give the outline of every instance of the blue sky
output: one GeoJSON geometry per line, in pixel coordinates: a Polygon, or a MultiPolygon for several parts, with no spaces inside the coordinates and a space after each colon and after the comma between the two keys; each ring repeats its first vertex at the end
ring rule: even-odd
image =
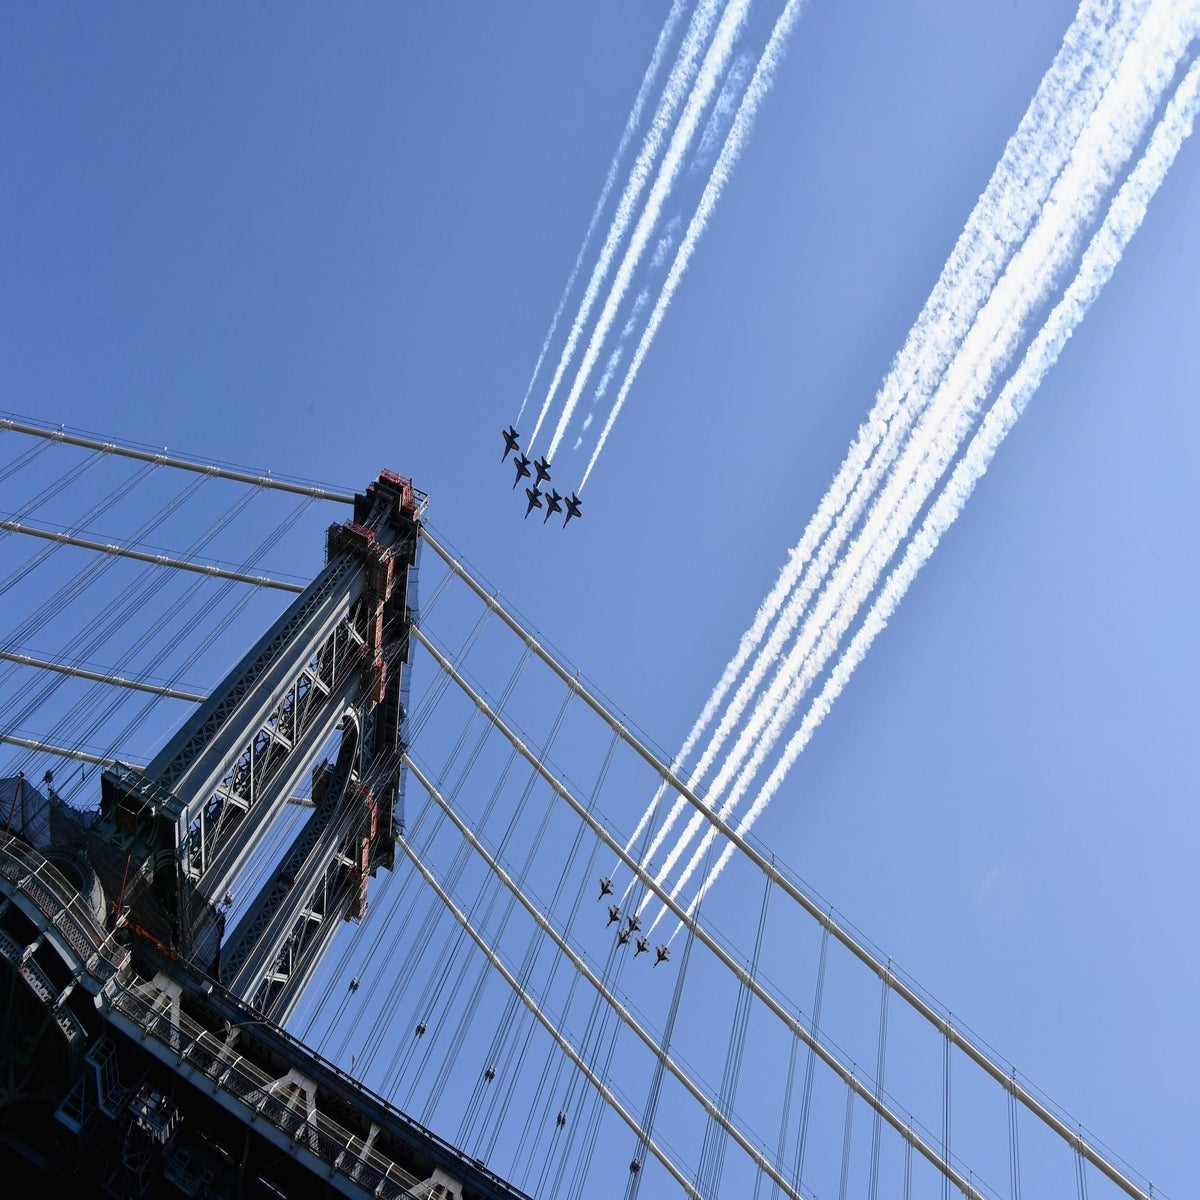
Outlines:
{"type": "MultiPolygon", "coordinates": [[[[12,7],[5,13],[0,129],[7,165],[0,206],[8,237],[0,265],[0,339],[10,414],[358,489],[388,467],[429,493],[429,526],[669,754],[679,745],[827,486],[1075,11],[1071,3],[809,2],[744,152],[586,488],[585,518],[566,529],[525,520],[499,434],[516,414],[668,7],[667,3],[527,3],[521,5],[12,7]]],[[[1196,1174],[1197,966],[1195,723],[1200,572],[1194,552],[1200,481],[1195,315],[1200,309],[1200,158],[1187,142],[1106,288],[756,830],[782,859],[969,1025],[1166,1194],[1181,1197],[1196,1174]]],[[[319,532],[303,557],[266,562],[299,575],[319,565],[319,532]]],[[[558,452],[555,478],[577,479],[587,456],[558,452]]]]}

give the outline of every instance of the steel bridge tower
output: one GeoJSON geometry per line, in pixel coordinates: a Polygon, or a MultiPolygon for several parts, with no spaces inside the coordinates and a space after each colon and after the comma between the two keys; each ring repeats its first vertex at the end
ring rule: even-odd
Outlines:
{"type": "Polygon", "coordinates": [[[46,795],[42,821],[25,821],[37,789],[18,778],[0,851],[0,954],[6,966],[0,1156],[10,1177],[102,1185],[111,1196],[422,1196],[477,1200],[521,1194],[281,1031],[338,927],[365,914],[370,878],[391,867],[400,830],[410,615],[409,588],[425,497],[405,478],[384,470],[354,502],[353,518],[328,529],[325,567],[144,769],[114,761],[103,769],[98,810],[84,814],[46,795]],[[229,899],[263,850],[265,832],[310,775],[312,808],[231,929],[225,927],[229,899]],[[336,736],[337,753],[319,758],[336,736]]]}

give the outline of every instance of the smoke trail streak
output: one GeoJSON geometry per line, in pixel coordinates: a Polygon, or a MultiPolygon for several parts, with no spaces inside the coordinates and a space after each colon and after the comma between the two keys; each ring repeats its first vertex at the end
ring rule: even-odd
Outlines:
{"type": "Polygon", "coordinates": [[[730,68],[701,137],[689,168],[689,173],[698,175],[709,170],[714,158],[718,145],[729,132],[731,114],[736,116],[736,107],[740,102],[755,60],[748,51],[739,55],[730,68]]]}
{"type": "MultiPolygon", "coordinates": [[[[964,352],[956,361],[868,519],[815,610],[727,760],[712,790],[719,793],[758,736],[759,740],[720,811],[725,817],[734,809],[805,694],[832,655],[966,436],[998,371],[1015,352],[1025,319],[1043,298],[1084,228],[1093,222],[1106,195],[1152,118],[1191,36],[1162,14],[1162,21],[1148,20],[1140,28],[1114,82],[1048,200],[1041,220],[1008,269],[964,343],[964,352]],[[968,343],[980,345],[976,358],[967,353],[968,343]]],[[[659,874],[661,881],[704,820],[696,813],[659,874]]],[[[697,848],[671,894],[676,894],[696,868],[705,848],[697,848]]]]}
{"type": "Polygon", "coordinates": [[[786,50],[785,42],[805,0],[788,0],[774,27],[749,84],[741,100],[723,146],[638,346],[624,381],[580,483],[579,492],[583,490],[649,347],[655,336],[697,242],[707,226],[711,214],[748,139],[759,104],[773,83],[774,73],[786,50]]]}
{"type": "MultiPolygon", "coordinates": [[[[778,656],[863,513],[889,467],[894,463],[906,436],[953,361],[953,355],[960,352],[964,334],[958,334],[958,348],[948,353],[941,348],[945,340],[935,335],[936,344],[930,347],[929,361],[918,364],[907,405],[902,400],[878,445],[876,456],[860,474],[829,535],[798,576],[770,638],[732,700],[695,769],[693,784],[706,772],[732,729],[736,726],[768,668],[778,656]],[[918,380],[924,381],[926,387],[915,395],[918,380]]],[[[992,277],[971,281],[963,310],[956,305],[962,326],[968,313],[975,319],[1004,263],[1008,261],[1069,156],[1073,144],[1096,107],[1133,29],[1128,21],[1114,44],[1105,43],[1105,56],[1090,73],[1090,82],[1075,90],[1051,128],[1046,128],[1051,144],[1042,143],[1034,185],[1023,189],[1019,235],[1015,228],[992,277]]]]}
{"type": "MultiPolygon", "coordinates": [[[[1147,0],[1130,5],[1115,14],[1113,0],[1084,3],[1001,158],[877,396],[876,402],[830,487],[709,698],[676,758],[685,761],[799,580],[805,590],[788,605],[780,625],[752,668],[753,680],[741,686],[730,709],[735,715],[716,736],[718,748],[798,621],[802,611],[898,451],[903,436],[928,398],[1012,253],[1024,237],[1110,78],[1147,0]],[[826,553],[815,564],[811,560],[838,516],[826,553]]],[[[647,855],[655,853],[681,813],[685,802],[678,799],[652,843],[647,855]]],[[[696,766],[689,784],[693,790],[715,755],[713,750],[696,766]]]]}
{"type": "Polygon", "coordinates": [[[679,121],[673,133],[647,200],[633,233],[562,410],[547,455],[553,458],[591,371],[643,252],[659,218],[665,201],[683,164],[685,154],[698,128],[708,102],[717,90],[748,10],[750,0],[730,0],[721,17],[679,121]]]}
{"type": "MultiPolygon", "coordinates": [[[[758,705],[711,788],[716,796],[742,766],[735,786],[719,810],[724,817],[733,810],[806,692],[821,671],[870,594],[971,427],[998,371],[1015,355],[1026,320],[1043,301],[1088,226],[1095,222],[1107,194],[1151,121],[1190,37],[1162,13],[1162,19],[1144,21],[1062,175],[1056,182],[1035,229],[1013,259],[973,327],[870,514],[758,705]]],[[[661,883],[704,822],[696,813],[658,874],[661,883]]],[[[697,867],[705,847],[697,848],[671,894],[676,894],[697,867]]]]}
{"type": "Polygon", "coordinates": [[[573,354],[617,249],[631,222],[636,204],[649,178],[653,164],[678,110],[689,90],[703,46],[707,42],[717,15],[717,0],[703,0],[694,13],[625,187],[570,331],[533,432],[527,453],[532,453],[533,441],[537,436],[565,370],[573,354]]]}
{"type": "Polygon", "coordinates": [[[517,414],[518,422],[524,411],[570,294],[574,286],[582,261],[614,185],[619,165],[640,122],[646,99],[660,69],[666,48],[674,33],[685,6],[685,0],[675,0],[657,40],[650,63],[640,86],[617,149],[611,161],[604,184],[554,315],[517,414]]]}
{"type": "MultiPolygon", "coordinates": [[[[1079,272],[1037,335],[1022,362],[997,399],[897,566],[768,778],[755,801],[736,827],[743,836],[770,802],[784,778],[894,612],[910,586],[964,506],[1003,441],[1112,274],[1145,215],[1147,208],[1200,114],[1200,62],[1194,61],[1174,94],[1143,155],[1118,192],[1103,223],[1082,257],[1079,272]]],[[[689,906],[691,912],[715,881],[735,846],[730,842],[689,906]]]]}

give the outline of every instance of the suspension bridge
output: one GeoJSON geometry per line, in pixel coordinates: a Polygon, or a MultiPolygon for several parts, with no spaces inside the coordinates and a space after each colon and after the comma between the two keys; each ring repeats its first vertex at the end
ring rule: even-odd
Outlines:
{"type": "Polygon", "coordinates": [[[1162,1193],[935,999],[754,836],[726,819],[660,748],[478,576],[428,520],[436,500],[390,469],[353,491],[189,458],[24,418],[0,419],[3,568],[3,955],[8,973],[4,1157],[27,1165],[89,1161],[113,1195],[314,1194],[444,1196],[787,1196],[1148,1197],[1162,1193]],[[668,810],[679,803],[713,832],[704,867],[731,853],[719,884],[687,897],[666,886],[650,845],[668,810]]]}

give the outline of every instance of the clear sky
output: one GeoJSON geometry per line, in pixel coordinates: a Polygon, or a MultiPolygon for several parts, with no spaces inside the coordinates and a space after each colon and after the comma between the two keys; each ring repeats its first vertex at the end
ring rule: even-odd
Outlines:
{"type": "MultiPolygon", "coordinates": [[[[0,337],[8,413],[354,489],[392,468],[429,493],[428,525],[668,753],[679,745],[827,486],[1075,12],[1067,1],[810,0],[746,147],[585,490],[585,518],[565,529],[524,512],[499,436],[519,407],[669,5],[663,0],[521,4],[9,6],[2,19],[0,337]]],[[[1200,157],[1188,141],[1114,275],[756,830],[790,866],[985,1039],[1167,1195],[1182,1198],[1200,1171],[1197,1116],[1197,782],[1200,430],[1196,320],[1200,307],[1200,157]]],[[[588,460],[565,439],[554,476],[574,486],[588,460]]],[[[266,563],[301,576],[319,565],[319,539],[311,558],[266,563]]],[[[641,800],[613,819],[632,828],[641,800]]]]}

